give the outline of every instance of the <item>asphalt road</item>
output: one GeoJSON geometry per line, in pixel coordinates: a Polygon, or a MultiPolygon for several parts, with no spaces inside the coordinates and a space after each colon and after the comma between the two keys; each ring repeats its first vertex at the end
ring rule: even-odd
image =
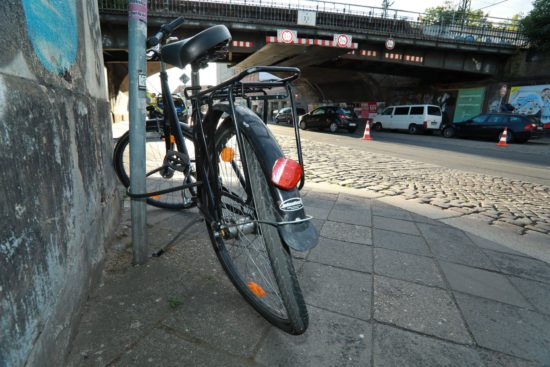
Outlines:
{"type": "MultiPolygon", "coordinates": [[[[515,178],[530,182],[542,184],[550,186],[550,137],[531,141],[525,144],[512,144],[506,147],[496,147],[496,142],[488,141],[464,139],[447,139],[437,135],[429,136],[385,131],[372,133],[373,141],[361,141],[363,131],[352,134],[343,131],[333,134],[327,131],[300,131],[302,138],[325,143],[408,159],[431,164],[435,164],[443,167],[510,178],[515,178]]],[[[294,134],[293,128],[287,125],[281,125],[269,124],[274,133],[289,136],[294,134]]]]}

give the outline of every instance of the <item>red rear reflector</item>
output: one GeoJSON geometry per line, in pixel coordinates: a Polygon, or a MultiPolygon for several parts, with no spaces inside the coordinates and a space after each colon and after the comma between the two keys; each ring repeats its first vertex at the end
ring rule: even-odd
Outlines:
{"type": "Polygon", "coordinates": [[[428,122],[426,121],[425,120],[423,124],[424,128],[427,128],[428,126],[428,122]]]}
{"type": "Polygon", "coordinates": [[[281,157],[275,161],[272,171],[272,175],[271,179],[273,184],[279,188],[286,190],[289,190],[294,188],[300,180],[302,173],[302,168],[299,163],[293,160],[281,157]]]}
{"type": "Polygon", "coordinates": [[[525,131],[526,130],[530,130],[535,128],[536,127],[532,124],[528,124],[524,126],[525,131]]]}

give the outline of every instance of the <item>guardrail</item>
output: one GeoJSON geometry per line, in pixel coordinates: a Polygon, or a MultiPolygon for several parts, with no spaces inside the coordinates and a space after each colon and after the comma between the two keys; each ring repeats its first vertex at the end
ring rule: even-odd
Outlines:
{"type": "MultiPolygon", "coordinates": [[[[429,21],[425,14],[405,11],[323,1],[299,0],[291,3],[278,0],[204,0],[198,1],[176,0],[148,0],[149,16],[161,16],[166,17],[182,15],[190,19],[219,21],[221,23],[230,21],[263,24],[271,24],[278,27],[288,27],[297,26],[299,13],[308,12],[315,20],[313,28],[340,32],[367,33],[385,36],[432,40],[442,40],[465,44],[480,44],[506,48],[527,46],[527,39],[520,31],[516,20],[497,18],[487,18],[474,24],[468,21],[458,20],[445,22],[429,21]]],[[[100,13],[117,13],[126,12],[128,0],[98,0],[100,13]]]]}

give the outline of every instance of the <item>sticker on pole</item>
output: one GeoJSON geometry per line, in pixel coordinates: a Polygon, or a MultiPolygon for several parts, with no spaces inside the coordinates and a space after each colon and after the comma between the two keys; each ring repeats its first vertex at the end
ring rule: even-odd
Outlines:
{"type": "Polygon", "coordinates": [[[281,30],[277,30],[277,41],[280,43],[290,44],[298,42],[297,41],[297,31],[293,30],[285,29],[281,30]]]}
{"type": "Polygon", "coordinates": [[[146,86],[147,78],[146,74],[142,73],[139,73],[138,78],[138,88],[141,90],[146,90],[146,86]]]}
{"type": "Polygon", "coordinates": [[[352,45],[352,37],[351,35],[343,34],[334,34],[334,46],[339,47],[346,48],[350,48],[352,45]]]}
{"type": "Polygon", "coordinates": [[[129,19],[134,19],[139,20],[145,22],[147,22],[147,1],[145,0],[129,0],[128,5],[128,15],[129,19]]]}

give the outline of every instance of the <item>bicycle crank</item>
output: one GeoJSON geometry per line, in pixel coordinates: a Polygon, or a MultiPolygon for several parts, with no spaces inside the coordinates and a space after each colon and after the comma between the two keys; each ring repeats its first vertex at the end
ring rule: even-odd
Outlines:
{"type": "Polygon", "coordinates": [[[171,177],[175,171],[179,171],[187,174],[190,166],[190,160],[188,155],[177,151],[168,150],[164,159],[163,166],[164,166],[174,171],[166,170],[163,174],[164,177],[171,177]]]}

